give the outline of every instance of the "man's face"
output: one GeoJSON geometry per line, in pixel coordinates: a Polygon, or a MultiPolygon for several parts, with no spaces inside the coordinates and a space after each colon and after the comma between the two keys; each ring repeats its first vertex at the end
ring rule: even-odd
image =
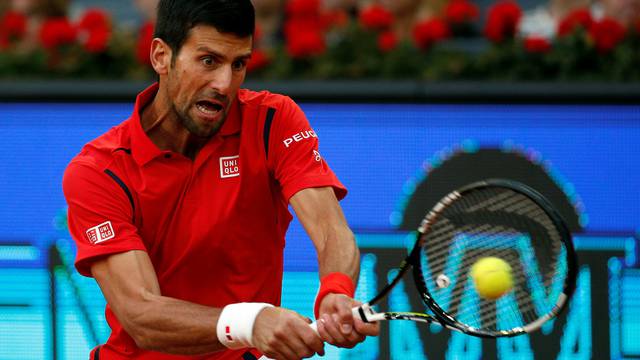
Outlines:
{"type": "Polygon", "coordinates": [[[173,54],[172,64],[162,81],[166,82],[170,105],[181,123],[189,132],[196,136],[205,138],[213,136],[223,124],[240,87],[245,78],[246,70],[246,64],[251,54],[252,46],[252,37],[240,38],[234,35],[221,33],[211,26],[198,25],[192,28],[186,40],[177,55],[173,54]]]}

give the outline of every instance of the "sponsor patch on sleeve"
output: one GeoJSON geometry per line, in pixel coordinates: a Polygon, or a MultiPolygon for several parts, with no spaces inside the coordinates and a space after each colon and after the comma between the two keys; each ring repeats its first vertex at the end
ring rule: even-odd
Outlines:
{"type": "Polygon", "coordinates": [[[112,225],[110,221],[106,221],[106,222],[90,228],[86,231],[86,235],[88,239],[92,244],[96,244],[101,242],[106,241],[115,237],[115,233],[112,225]]]}
{"type": "Polygon", "coordinates": [[[283,140],[283,143],[287,149],[288,148],[293,144],[304,140],[313,138],[317,138],[317,134],[312,130],[305,130],[307,131],[302,131],[297,133],[290,137],[283,140]]]}

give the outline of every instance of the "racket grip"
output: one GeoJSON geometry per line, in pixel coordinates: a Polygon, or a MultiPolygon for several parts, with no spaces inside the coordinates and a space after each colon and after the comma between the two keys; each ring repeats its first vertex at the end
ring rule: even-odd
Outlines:
{"type": "MultiPolygon", "coordinates": [[[[362,319],[363,321],[367,321],[366,316],[363,318],[360,312],[361,307],[354,307],[352,310],[353,316],[362,319]]],[[[315,333],[319,335],[318,329],[317,326],[317,321],[315,321],[308,325],[315,333]]],[[[365,313],[366,309],[370,309],[370,308],[367,303],[366,305],[362,305],[363,313],[365,313]]],[[[273,360],[263,355],[263,356],[258,359],[259,360],[273,360]]]]}
{"type": "MultiPolygon", "coordinates": [[[[362,304],[364,305],[353,307],[352,310],[352,314],[354,318],[358,318],[365,322],[369,322],[371,321],[367,315],[367,312],[373,313],[369,305],[367,304],[362,304]]],[[[309,324],[309,325],[315,333],[319,335],[319,333],[317,327],[317,321],[312,322],[314,323],[309,324]]]]}
{"type": "Polygon", "coordinates": [[[368,303],[366,303],[359,306],[352,308],[352,313],[353,317],[361,320],[364,322],[371,322],[378,321],[377,319],[373,319],[372,320],[371,315],[376,314],[368,303]]]}
{"type": "Polygon", "coordinates": [[[309,324],[310,327],[315,333],[319,335],[318,329],[317,326],[317,321],[312,322],[314,323],[309,324]]]}

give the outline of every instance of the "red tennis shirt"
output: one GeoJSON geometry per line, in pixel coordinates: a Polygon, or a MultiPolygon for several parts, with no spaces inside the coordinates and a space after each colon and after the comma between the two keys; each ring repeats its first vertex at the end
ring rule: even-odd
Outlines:
{"type": "MultiPolygon", "coordinates": [[[[304,188],[331,186],[340,200],[347,192],[318,152],[318,139],[300,108],[288,97],[267,92],[240,90],[221,129],[201,150],[193,161],[178,153],[160,150],[143,131],[140,120],[141,110],[153,100],[158,88],[156,83],[138,95],[132,116],[85,146],[67,167],[63,181],[63,189],[68,205],[68,225],[77,247],[76,268],[82,275],[91,276],[90,266],[97,258],[134,249],[148,252],[158,278],[162,295],[214,307],[240,302],[264,302],[280,305],[285,234],[292,217],[288,210],[288,199],[304,188]]],[[[110,338],[99,350],[101,359],[239,359],[245,351],[225,351],[206,356],[182,357],[141,350],[123,328],[107,303],[106,318],[112,330],[110,338]]]]}

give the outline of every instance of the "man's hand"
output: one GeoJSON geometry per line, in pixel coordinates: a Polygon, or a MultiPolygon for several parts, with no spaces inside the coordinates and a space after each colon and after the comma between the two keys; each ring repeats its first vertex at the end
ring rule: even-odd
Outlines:
{"type": "Polygon", "coordinates": [[[279,359],[292,360],[310,357],[315,354],[324,355],[324,344],[322,340],[309,325],[311,321],[295,312],[283,308],[275,307],[270,307],[262,310],[258,315],[255,321],[253,329],[253,343],[257,349],[270,358],[281,360],[279,359]]]}
{"type": "Polygon", "coordinates": [[[379,333],[379,323],[366,323],[352,315],[352,308],[361,304],[361,303],[345,295],[339,294],[328,294],[323,299],[320,305],[318,322],[317,323],[318,331],[323,340],[335,346],[346,348],[352,348],[356,345],[364,340],[366,336],[377,336],[379,333]]]}

